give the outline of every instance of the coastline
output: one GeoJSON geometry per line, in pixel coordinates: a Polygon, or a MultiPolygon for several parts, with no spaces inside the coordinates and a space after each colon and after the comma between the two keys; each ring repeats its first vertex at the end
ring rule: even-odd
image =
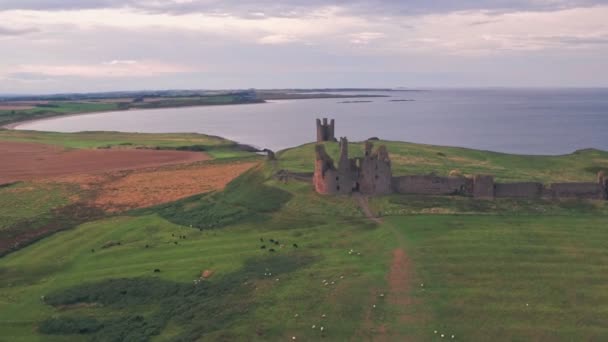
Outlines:
{"type": "Polygon", "coordinates": [[[74,113],[53,115],[17,121],[0,126],[0,129],[17,130],[19,126],[26,124],[49,120],[59,118],[65,118],[73,116],[78,116],[92,114],[98,114],[116,112],[121,112],[150,110],[173,109],[191,107],[207,107],[220,106],[243,105],[265,104],[277,101],[325,99],[366,98],[391,97],[386,95],[372,95],[368,94],[354,95],[326,94],[318,94],[314,96],[306,95],[301,96],[292,94],[285,95],[287,96],[263,98],[258,102],[225,103],[211,104],[200,104],[173,106],[150,108],[136,108],[120,109],[97,111],[80,112],[74,113]]]}
{"type": "Polygon", "coordinates": [[[196,107],[228,106],[233,105],[246,105],[261,104],[270,103],[267,101],[262,102],[240,103],[205,105],[179,106],[166,107],[152,108],[140,108],[120,109],[99,111],[95,111],[72,113],[66,114],[54,115],[43,117],[19,121],[14,122],[3,125],[0,128],[11,130],[15,130],[20,126],[26,124],[44,121],[61,118],[65,118],[75,116],[80,116],[92,114],[98,114],[119,112],[142,111],[162,110],[169,109],[189,108],[196,107]]]}

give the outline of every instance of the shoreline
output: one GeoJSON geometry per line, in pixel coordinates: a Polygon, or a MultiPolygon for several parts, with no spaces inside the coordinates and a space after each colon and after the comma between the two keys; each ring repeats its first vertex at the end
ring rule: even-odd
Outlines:
{"type": "Polygon", "coordinates": [[[351,95],[327,94],[322,94],[325,96],[308,96],[304,95],[303,97],[295,96],[289,96],[290,94],[284,98],[273,98],[263,99],[259,102],[225,103],[227,104],[211,104],[174,106],[151,108],[135,108],[121,109],[97,111],[72,113],[55,115],[44,117],[28,119],[20,121],[13,122],[0,126],[1,129],[18,130],[19,126],[26,124],[49,120],[59,118],[65,118],[75,116],[79,116],[91,114],[97,114],[119,112],[154,110],[160,110],[185,108],[200,107],[230,106],[233,105],[251,105],[271,103],[277,101],[304,100],[327,99],[362,98],[390,97],[392,96],[369,95],[371,94],[351,95]]]}
{"type": "Polygon", "coordinates": [[[238,105],[247,105],[264,104],[272,102],[270,101],[266,101],[262,102],[242,103],[221,104],[213,105],[203,105],[181,106],[170,107],[148,108],[137,108],[109,110],[100,111],[84,112],[55,115],[45,117],[35,118],[26,120],[9,123],[1,126],[1,128],[11,130],[18,130],[18,126],[26,124],[50,120],[54,119],[65,118],[75,116],[80,116],[94,114],[99,114],[119,112],[144,111],[162,110],[171,109],[187,108],[198,107],[208,107],[238,105]]]}

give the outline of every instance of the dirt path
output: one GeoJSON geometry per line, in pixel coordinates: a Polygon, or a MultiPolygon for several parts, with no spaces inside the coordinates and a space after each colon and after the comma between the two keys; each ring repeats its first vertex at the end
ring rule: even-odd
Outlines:
{"type": "MultiPolygon", "coordinates": [[[[413,299],[410,295],[412,278],[412,270],[411,262],[404,249],[405,242],[401,234],[392,223],[384,223],[382,219],[374,215],[369,206],[368,198],[361,194],[355,193],[353,197],[367,218],[376,223],[381,224],[385,227],[391,230],[395,237],[398,247],[393,250],[390,268],[386,276],[388,287],[387,302],[399,311],[398,316],[394,324],[401,326],[417,319],[408,312],[409,306],[413,304],[413,299]]],[[[384,324],[378,325],[373,322],[373,311],[369,308],[364,317],[362,328],[362,333],[358,334],[360,336],[369,336],[372,341],[406,341],[411,339],[396,330],[392,327],[384,324]]],[[[373,302],[378,296],[378,289],[371,290],[371,301],[373,302]]]]}
{"type": "Polygon", "coordinates": [[[390,271],[388,275],[389,291],[390,289],[388,300],[393,304],[404,306],[411,304],[413,299],[409,296],[410,288],[410,275],[411,263],[405,252],[402,248],[398,248],[393,251],[393,253],[390,271]]]}
{"type": "Polygon", "coordinates": [[[363,212],[366,217],[374,222],[379,224],[382,223],[382,219],[381,219],[373,214],[369,206],[368,197],[365,196],[359,193],[353,193],[353,197],[363,212]]]}

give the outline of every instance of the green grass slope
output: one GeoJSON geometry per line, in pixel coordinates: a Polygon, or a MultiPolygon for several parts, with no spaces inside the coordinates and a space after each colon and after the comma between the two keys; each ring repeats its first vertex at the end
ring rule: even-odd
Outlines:
{"type": "MultiPolygon", "coordinates": [[[[508,154],[462,148],[426,145],[402,142],[384,141],[375,141],[375,147],[383,144],[387,146],[391,158],[394,175],[427,174],[433,172],[446,177],[450,171],[457,170],[464,174],[493,174],[498,181],[530,181],[551,182],[574,181],[595,181],[597,172],[603,170],[608,171],[608,152],[591,149],[577,151],[571,154],[558,156],[532,156],[508,154]]],[[[280,155],[280,168],[288,169],[295,172],[312,172],[314,168],[314,144],[307,144],[299,147],[283,151],[280,155]]],[[[364,143],[349,143],[349,152],[352,157],[359,157],[363,155],[364,143]]],[[[330,142],[325,144],[327,151],[337,163],[339,154],[339,144],[330,142]]]]}
{"type": "MultiPolygon", "coordinates": [[[[278,153],[280,160],[242,175],[221,192],[191,197],[182,201],[93,222],[54,235],[0,259],[0,330],[9,341],[151,340],[156,341],[224,340],[237,341],[325,340],[336,341],[381,339],[398,341],[461,340],[548,340],[553,341],[606,340],[608,331],[604,318],[607,310],[608,219],[606,201],[539,201],[517,200],[477,201],[466,198],[405,196],[395,195],[372,198],[369,205],[384,220],[377,224],[364,217],[352,197],[317,196],[309,183],[294,181],[285,183],[274,180],[271,174],[282,167],[297,171],[312,171],[312,144],[278,153]],[[394,287],[393,251],[403,249],[407,255],[407,292],[394,287]],[[215,271],[211,279],[198,280],[204,270],[215,271]]],[[[559,157],[515,156],[470,150],[392,143],[389,149],[398,174],[458,169],[466,173],[499,168],[502,180],[536,179],[545,181],[594,179],[590,168],[604,167],[608,160],[605,152],[590,150],[559,157]],[[417,154],[419,163],[408,164],[417,154]]],[[[328,144],[332,154],[337,154],[337,144],[328,144]]],[[[354,143],[351,152],[361,147],[354,143]]]]}
{"type": "Polygon", "coordinates": [[[135,133],[113,132],[98,132],[94,131],[71,133],[49,132],[17,130],[6,130],[0,129],[0,140],[35,143],[61,146],[67,148],[147,148],[203,151],[208,152],[213,158],[239,158],[253,155],[236,143],[229,140],[218,137],[194,133],[135,133]]]}
{"type": "Polygon", "coordinates": [[[0,110],[0,126],[20,121],[38,119],[60,115],[80,113],[110,111],[119,109],[118,103],[103,103],[81,102],[67,102],[59,101],[57,102],[51,102],[47,104],[37,104],[34,108],[21,110],[0,110]]]}

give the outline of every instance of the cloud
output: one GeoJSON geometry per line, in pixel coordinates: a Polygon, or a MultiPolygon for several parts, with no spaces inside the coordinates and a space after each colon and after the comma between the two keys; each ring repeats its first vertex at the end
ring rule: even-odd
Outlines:
{"type": "Polygon", "coordinates": [[[39,32],[39,30],[35,28],[31,27],[23,28],[12,28],[8,27],[0,26],[0,36],[18,36],[36,32],[39,32]]]}
{"type": "Polygon", "coordinates": [[[106,62],[102,62],[103,65],[133,65],[138,63],[137,61],[133,60],[113,60],[106,62]]]}
{"type": "Polygon", "coordinates": [[[98,64],[59,64],[55,65],[41,64],[29,64],[16,66],[16,72],[10,73],[13,75],[41,75],[55,77],[67,77],[65,76],[88,78],[112,78],[135,77],[142,77],[153,76],[163,74],[172,74],[196,71],[198,69],[189,67],[153,61],[145,61],[141,62],[128,60],[115,60],[98,64]]]}
{"type": "MultiPolygon", "coordinates": [[[[391,72],[439,72],[443,75],[471,75],[483,67],[485,71],[507,73],[511,82],[520,65],[526,65],[531,74],[541,73],[549,60],[560,66],[537,80],[550,79],[558,68],[574,78],[592,69],[597,82],[608,79],[608,62],[601,58],[608,53],[608,1],[519,0],[509,1],[444,0],[408,1],[345,1],[297,0],[293,1],[247,0],[237,1],[159,0],[87,0],[0,0],[0,35],[3,51],[0,61],[0,75],[14,74],[14,78],[48,78],[56,82],[69,80],[71,89],[78,89],[78,82],[96,87],[120,87],[126,84],[147,85],[154,82],[180,87],[187,77],[191,85],[215,86],[209,80],[217,81],[217,85],[235,84],[245,86],[258,86],[252,80],[257,78],[261,83],[279,80],[291,80],[297,72],[313,73],[330,84],[347,73],[370,72],[392,80],[391,72]],[[210,71],[230,76],[209,76],[210,71]],[[20,35],[37,32],[23,40],[20,35]],[[255,69],[261,76],[252,76],[255,69]]],[[[10,90],[13,85],[7,80],[0,84],[10,90]]]]}
{"type": "Polygon", "coordinates": [[[374,41],[382,38],[385,37],[385,34],[381,32],[360,32],[362,33],[358,33],[352,34],[350,36],[350,41],[352,44],[361,45],[366,45],[374,41]]]}
{"type": "Polygon", "coordinates": [[[272,35],[268,35],[260,38],[258,41],[261,44],[267,44],[271,45],[280,44],[285,44],[295,42],[298,40],[296,37],[288,35],[278,34],[274,34],[272,35]]]}
{"type": "Polygon", "coordinates": [[[49,81],[50,79],[48,75],[46,75],[38,73],[26,72],[13,72],[6,75],[5,79],[12,81],[25,82],[42,82],[49,81]]]}
{"type": "Polygon", "coordinates": [[[6,10],[66,10],[128,8],[159,13],[181,14],[190,13],[203,13],[224,16],[234,16],[256,18],[263,12],[264,16],[299,17],[304,16],[310,11],[320,7],[338,7],[345,8],[349,13],[366,14],[399,15],[407,15],[437,13],[447,13],[456,11],[477,10],[486,10],[506,12],[519,11],[550,11],[607,4],[605,0],[462,0],[456,1],[434,0],[411,0],[405,1],[383,0],[285,0],[281,1],[267,0],[113,0],[2,0],[2,8],[6,10]]]}

